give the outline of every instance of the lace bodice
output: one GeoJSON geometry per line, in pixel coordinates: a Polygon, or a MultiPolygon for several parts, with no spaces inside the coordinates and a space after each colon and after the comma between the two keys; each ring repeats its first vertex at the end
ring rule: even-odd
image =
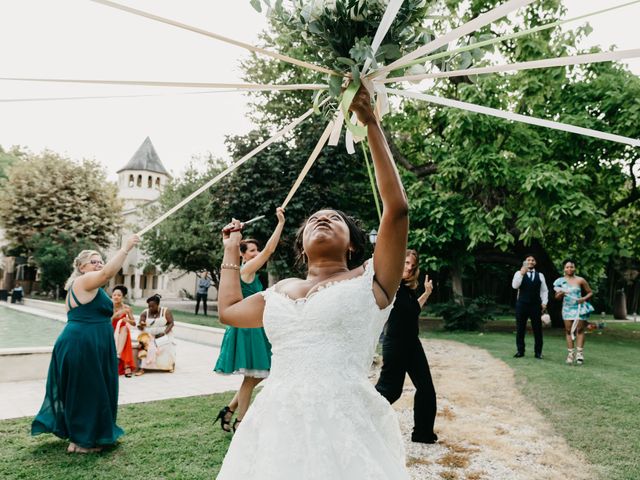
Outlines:
{"type": "Polygon", "coordinates": [[[373,292],[373,262],[369,261],[363,275],[323,286],[304,299],[294,300],[272,288],[262,292],[266,302],[262,324],[272,345],[272,361],[270,375],[234,437],[217,480],[301,480],[408,480],[405,464],[404,449],[396,416],[389,404],[374,388],[368,377],[375,346],[392,306],[382,309],[377,306],[373,292]]]}
{"type": "Polygon", "coordinates": [[[366,378],[380,333],[392,307],[381,309],[377,306],[372,289],[373,273],[372,262],[369,261],[363,275],[322,286],[308,297],[296,300],[290,298],[273,287],[263,293],[266,303],[263,320],[264,327],[272,346],[272,380],[279,381],[281,375],[292,381],[296,378],[303,381],[306,375],[330,374],[345,379],[366,378]]]}

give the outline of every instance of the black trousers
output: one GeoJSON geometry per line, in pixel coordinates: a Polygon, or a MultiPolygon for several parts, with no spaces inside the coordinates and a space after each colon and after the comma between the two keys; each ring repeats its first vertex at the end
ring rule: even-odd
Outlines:
{"type": "Polygon", "coordinates": [[[516,338],[517,353],[525,354],[525,338],[527,322],[530,318],[535,341],[534,350],[536,355],[541,355],[543,346],[543,341],[541,315],[541,303],[534,303],[516,302],[516,325],[517,329],[516,338]]]}
{"type": "Polygon", "coordinates": [[[202,299],[203,305],[203,309],[205,317],[207,314],[207,294],[196,293],[196,303],[195,314],[197,315],[199,310],[199,306],[202,299]]]}
{"type": "Polygon", "coordinates": [[[400,339],[387,336],[384,337],[383,350],[383,364],[380,377],[375,387],[377,391],[391,403],[399,399],[402,393],[405,376],[407,373],[416,389],[414,400],[414,426],[412,438],[418,440],[427,442],[436,441],[437,437],[433,430],[437,411],[436,394],[426,356],[418,338],[400,339]]]}

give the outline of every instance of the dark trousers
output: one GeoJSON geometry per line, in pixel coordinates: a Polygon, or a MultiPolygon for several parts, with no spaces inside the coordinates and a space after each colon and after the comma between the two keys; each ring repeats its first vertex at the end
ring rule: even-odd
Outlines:
{"type": "Polygon", "coordinates": [[[517,330],[516,339],[517,353],[525,354],[525,339],[527,320],[530,318],[535,341],[534,351],[536,355],[541,355],[543,346],[543,341],[541,315],[541,303],[534,303],[516,302],[516,324],[517,330]]]}
{"type": "Polygon", "coordinates": [[[200,302],[202,299],[203,305],[203,309],[205,317],[207,314],[207,294],[196,293],[196,304],[195,313],[197,316],[199,309],[200,302]]]}
{"type": "Polygon", "coordinates": [[[414,400],[414,426],[412,439],[428,442],[438,440],[433,430],[437,410],[436,394],[425,353],[418,338],[400,339],[385,336],[383,346],[383,364],[380,377],[375,387],[377,391],[391,403],[399,399],[402,393],[405,376],[407,373],[416,389],[414,400]]]}

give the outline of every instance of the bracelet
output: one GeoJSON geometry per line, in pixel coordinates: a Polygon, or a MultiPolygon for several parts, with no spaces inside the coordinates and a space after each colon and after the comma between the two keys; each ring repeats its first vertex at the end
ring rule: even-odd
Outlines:
{"type": "Polygon", "coordinates": [[[224,263],[221,265],[221,269],[228,269],[235,270],[239,271],[241,267],[235,264],[228,264],[224,263]]]}
{"type": "Polygon", "coordinates": [[[126,248],[121,248],[120,250],[126,254],[124,255],[128,255],[130,252],[131,251],[124,249],[126,248]]]}

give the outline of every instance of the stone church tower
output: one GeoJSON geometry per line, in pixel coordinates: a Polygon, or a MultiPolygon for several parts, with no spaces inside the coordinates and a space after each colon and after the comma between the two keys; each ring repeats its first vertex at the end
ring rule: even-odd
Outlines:
{"type": "MultiPolygon", "coordinates": [[[[114,250],[122,245],[128,236],[150,223],[153,219],[145,216],[144,207],[156,202],[171,176],[162,163],[149,137],[147,137],[125,166],[118,170],[118,195],[123,202],[123,213],[125,221],[120,241],[114,250]]],[[[157,266],[153,265],[139,249],[135,249],[129,255],[121,271],[110,281],[110,287],[123,283],[129,290],[129,298],[133,300],[147,297],[159,292],[165,298],[178,298],[185,292],[195,294],[196,275],[176,270],[164,272],[157,266]]]]}

